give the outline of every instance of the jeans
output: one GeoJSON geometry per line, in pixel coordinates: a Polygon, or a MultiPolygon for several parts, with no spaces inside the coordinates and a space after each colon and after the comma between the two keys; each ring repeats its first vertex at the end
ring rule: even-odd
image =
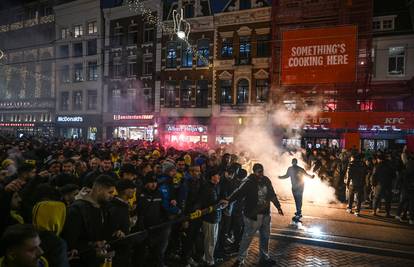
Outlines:
{"type": "Polygon", "coordinates": [[[364,194],[362,186],[361,188],[350,186],[349,189],[348,208],[348,209],[352,209],[354,200],[354,195],[356,195],[357,201],[355,212],[360,212],[363,198],[363,194],[364,194]]]}
{"type": "Polygon", "coordinates": [[[270,235],[270,224],[271,218],[269,214],[266,215],[262,214],[257,215],[257,220],[253,220],[244,216],[244,228],[242,240],[240,244],[238,259],[239,261],[243,261],[247,256],[249,246],[255,233],[259,230],[260,236],[260,259],[264,260],[269,259],[268,250],[268,246],[270,235]]]}
{"type": "MultiPolygon", "coordinates": [[[[186,237],[184,241],[183,248],[183,255],[185,260],[188,261],[192,256],[194,259],[194,255],[199,255],[197,254],[199,246],[199,241],[201,234],[200,234],[202,226],[202,222],[201,219],[196,219],[198,220],[190,221],[188,229],[186,229],[186,237]]],[[[202,248],[202,243],[201,246],[202,248]]]]}
{"type": "Polygon", "coordinates": [[[295,215],[300,216],[302,215],[302,210],[303,196],[304,188],[300,188],[296,189],[292,189],[292,193],[294,198],[296,207],[296,211],[295,215]]]}
{"type": "Polygon", "coordinates": [[[207,264],[212,265],[214,264],[214,253],[218,235],[219,223],[209,223],[204,221],[202,227],[203,227],[204,239],[204,260],[205,260],[207,264]]]}
{"type": "Polygon", "coordinates": [[[391,214],[390,213],[392,197],[392,192],[390,187],[384,187],[383,185],[379,184],[375,186],[374,190],[375,194],[374,195],[373,205],[373,209],[375,212],[377,208],[379,208],[382,197],[383,198],[385,199],[385,207],[387,215],[391,214]]]}

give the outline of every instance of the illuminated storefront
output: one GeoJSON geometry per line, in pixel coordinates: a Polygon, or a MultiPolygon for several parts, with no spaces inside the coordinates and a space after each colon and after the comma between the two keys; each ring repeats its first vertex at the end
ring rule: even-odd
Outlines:
{"type": "Polygon", "coordinates": [[[88,115],[76,116],[72,115],[68,116],[64,115],[58,115],[56,118],[56,123],[58,131],[59,136],[70,139],[79,139],[96,140],[100,138],[100,128],[101,116],[97,115],[88,115]]]}
{"type": "Polygon", "coordinates": [[[208,143],[209,139],[208,138],[208,127],[203,125],[194,125],[172,124],[166,124],[164,130],[164,142],[170,143],[208,143]]]}
{"type": "Polygon", "coordinates": [[[107,132],[111,134],[113,138],[127,139],[136,140],[144,140],[151,141],[155,139],[157,134],[157,129],[158,127],[154,119],[154,115],[150,114],[138,115],[112,115],[112,117],[107,119],[106,128],[107,132]]]}

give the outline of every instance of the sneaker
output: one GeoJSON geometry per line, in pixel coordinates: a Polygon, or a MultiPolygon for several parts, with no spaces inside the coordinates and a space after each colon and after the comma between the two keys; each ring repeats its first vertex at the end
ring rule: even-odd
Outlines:
{"type": "Polygon", "coordinates": [[[352,213],[352,209],[347,208],[346,211],[346,212],[351,214],[352,213]]]}
{"type": "Polygon", "coordinates": [[[243,261],[237,260],[236,260],[232,266],[233,267],[241,267],[245,266],[245,263],[243,259],[243,261]]]}
{"type": "Polygon", "coordinates": [[[200,265],[192,258],[189,258],[187,261],[187,266],[195,267],[200,265]]]}
{"type": "Polygon", "coordinates": [[[261,265],[272,266],[276,264],[276,261],[270,258],[266,259],[260,259],[259,264],[261,265]]]}

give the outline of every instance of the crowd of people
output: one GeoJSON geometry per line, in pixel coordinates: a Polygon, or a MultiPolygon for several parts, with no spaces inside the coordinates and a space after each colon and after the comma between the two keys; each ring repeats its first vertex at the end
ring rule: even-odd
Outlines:
{"type": "MultiPolygon", "coordinates": [[[[270,202],[282,216],[283,212],[269,177],[264,176],[264,166],[258,163],[249,165],[248,155],[232,147],[212,149],[204,148],[181,150],[170,147],[166,148],[157,142],[116,140],[100,143],[84,142],[79,140],[39,139],[15,139],[5,138],[0,140],[0,219],[1,250],[0,267],[13,266],[55,266],[59,267],[80,266],[165,266],[166,261],[177,262],[181,266],[213,266],[227,257],[237,255],[236,266],[243,266],[251,240],[256,231],[260,231],[260,261],[265,264],[275,264],[268,254],[268,243],[270,231],[270,202]],[[209,210],[205,216],[197,216],[201,210],[209,210]],[[184,216],[192,220],[179,220],[184,216]]],[[[355,151],[332,150],[302,150],[302,160],[307,163],[306,169],[316,174],[335,188],[338,199],[345,202],[348,198],[348,211],[352,212],[354,198],[356,202],[355,215],[359,214],[363,200],[372,206],[375,214],[379,214],[381,200],[385,199],[386,216],[391,216],[390,204],[397,192],[400,197],[397,219],[404,220],[408,215],[410,224],[413,223],[414,162],[412,156],[405,151],[401,153],[359,153],[355,151]]],[[[300,199],[296,193],[295,200],[300,199]]]]}

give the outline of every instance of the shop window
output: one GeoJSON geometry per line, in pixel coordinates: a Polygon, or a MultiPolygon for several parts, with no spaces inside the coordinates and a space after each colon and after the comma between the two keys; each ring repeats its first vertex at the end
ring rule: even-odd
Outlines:
{"type": "Polygon", "coordinates": [[[83,101],[82,96],[82,91],[74,91],[73,94],[73,109],[76,110],[82,110],[82,105],[83,101]]]}
{"type": "Polygon", "coordinates": [[[83,34],[83,25],[77,25],[75,26],[74,27],[74,37],[77,38],[82,36],[83,34]]]}
{"type": "Polygon", "coordinates": [[[269,84],[268,80],[256,80],[256,93],[257,103],[264,103],[267,101],[269,89],[269,84]]]}
{"type": "Polygon", "coordinates": [[[97,53],[97,40],[95,39],[91,40],[88,40],[87,45],[87,54],[90,55],[96,55],[97,53]]]}
{"type": "Polygon", "coordinates": [[[165,106],[168,107],[175,107],[176,103],[176,82],[174,81],[167,81],[165,87],[165,106]]]}
{"type": "Polygon", "coordinates": [[[233,53],[233,44],[231,40],[228,40],[224,39],[222,43],[221,55],[223,58],[227,58],[232,57],[233,53]]]}
{"type": "Polygon", "coordinates": [[[154,28],[151,24],[145,24],[144,27],[144,41],[145,43],[152,42],[154,41],[154,37],[155,33],[154,28]]]}
{"type": "Polygon", "coordinates": [[[81,42],[79,43],[77,43],[73,44],[73,57],[82,57],[83,55],[83,43],[81,42]]]}
{"type": "Polygon", "coordinates": [[[187,68],[191,68],[193,64],[193,52],[191,47],[187,47],[186,45],[183,45],[182,52],[181,66],[187,68]]]}
{"type": "Polygon", "coordinates": [[[88,34],[93,34],[97,33],[97,22],[95,21],[91,22],[89,22],[88,25],[88,34]]]}
{"type": "Polygon", "coordinates": [[[394,76],[401,76],[405,74],[405,47],[391,47],[390,49],[389,47],[388,64],[388,74],[394,76]]]}
{"type": "Polygon", "coordinates": [[[166,65],[167,68],[175,68],[177,65],[177,44],[174,42],[169,42],[167,45],[166,65]]]}
{"type": "Polygon", "coordinates": [[[197,61],[197,66],[199,67],[208,66],[209,62],[209,40],[207,39],[202,39],[197,42],[197,54],[198,52],[197,61]]]}
{"type": "Polygon", "coordinates": [[[220,83],[220,89],[221,95],[220,99],[221,104],[231,104],[233,103],[232,98],[232,84],[231,80],[221,80],[220,83]]]}
{"type": "Polygon", "coordinates": [[[63,45],[59,46],[59,57],[62,58],[68,58],[69,56],[69,46],[67,45],[63,45]]]}
{"type": "Polygon", "coordinates": [[[88,96],[87,109],[90,110],[96,110],[97,108],[97,91],[95,90],[88,90],[88,96]]]}
{"type": "Polygon", "coordinates": [[[61,110],[64,111],[68,111],[69,109],[69,92],[62,92],[61,95],[61,110]]]}
{"type": "Polygon", "coordinates": [[[89,81],[96,81],[98,78],[98,69],[97,62],[95,61],[91,62],[88,62],[88,77],[87,77],[89,81]]]}
{"type": "Polygon", "coordinates": [[[206,108],[208,105],[208,80],[200,80],[197,82],[196,97],[196,106],[200,108],[206,108]]]}
{"type": "Polygon", "coordinates": [[[266,36],[258,36],[257,41],[257,57],[268,57],[270,53],[270,36],[268,35],[264,35],[266,36]]]}
{"type": "Polygon", "coordinates": [[[192,81],[185,80],[181,82],[181,90],[180,94],[181,98],[181,107],[191,107],[192,103],[191,99],[192,95],[192,81]]]}
{"type": "Polygon", "coordinates": [[[74,82],[79,82],[83,81],[83,64],[81,63],[77,63],[79,64],[74,64],[74,82]]]}
{"type": "Polygon", "coordinates": [[[249,101],[249,84],[248,80],[244,79],[242,79],[238,82],[237,87],[237,104],[240,105],[247,104],[249,101]]]}
{"type": "Polygon", "coordinates": [[[69,65],[63,65],[60,70],[60,82],[63,83],[70,83],[70,78],[69,65]]]}

